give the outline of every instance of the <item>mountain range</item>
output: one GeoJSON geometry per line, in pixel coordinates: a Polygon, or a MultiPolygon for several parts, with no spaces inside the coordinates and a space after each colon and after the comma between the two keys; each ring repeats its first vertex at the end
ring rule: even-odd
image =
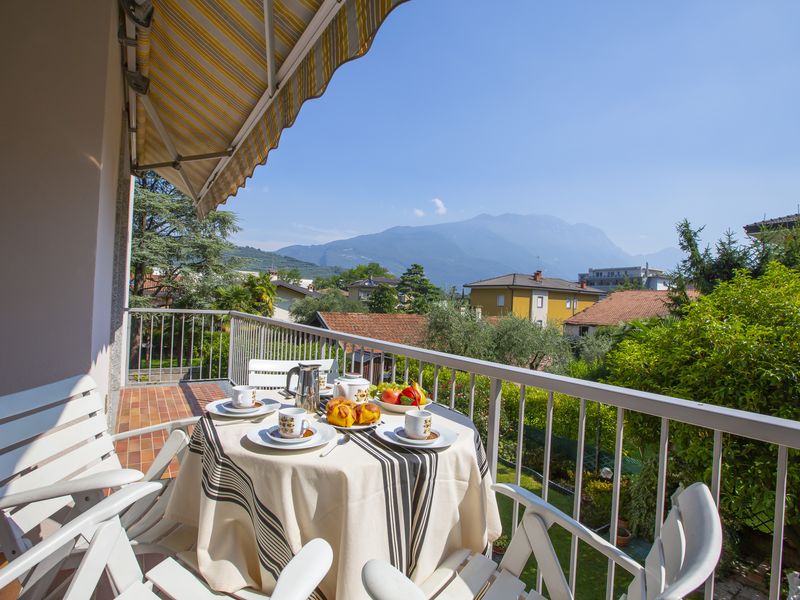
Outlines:
{"type": "Polygon", "coordinates": [[[297,269],[303,278],[313,279],[319,277],[329,277],[341,271],[341,268],[320,265],[300,260],[290,257],[248,246],[237,246],[228,254],[243,259],[242,269],[263,272],[268,272],[281,269],[297,269]]]}
{"type": "Polygon", "coordinates": [[[650,255],[631,255],[614,244],[601,229],[587,224],[571,224],[553,216],[508,214],[498,215],[482,214],[468,220],[430,225],[393,227],[378,233],[363,235],[316,245],[293,245],[276,250],[277,254],[322,266],[348,268],[368,262],[377,262],[399,275],[413,262],[423,265],[428,276],[434,283],[446,288],[453,286],[459,288],[466,283],[511,272],[531,273],[541,269],[544,275],[576,280],[578,274],[590,268],[631,266],[648,263],[651,267],[669,270],[674,268],[683,255],[677,248],[667,248],[650,255]]]}

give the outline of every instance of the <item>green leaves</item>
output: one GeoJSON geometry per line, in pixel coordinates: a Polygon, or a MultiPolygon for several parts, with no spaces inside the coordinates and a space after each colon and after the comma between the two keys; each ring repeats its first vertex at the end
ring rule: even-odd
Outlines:
{"type": "Polygon", "coordinates": [[[238,230],[235,214],[225,211],[212,211],[203,221],[197,218],[192,201],[164,180],[151,172],[136,182],[133,214],[131,268],[132,274],[131,294],[138,297],[159,295],[179,307],[207,308],[213,300],[213,289],[232,281],[239,261],[226,255],[234,247],[227,238],[238,230]],[[147,281],[154,273],[159,276],[147,281]]]}
{"type": "Polygon", "coordinates": [[[397,289],[386,284],[380,284],[370,295],[367,299],[366,303],[371,313],[394,313],[398,312],[399,299],[397,289]]]}
{"type": "MultiPolygon", "coordinates": [[[[608,383],[744,410],[796,420],[800,417],[800,273],[774,261],[767,266],[763,275],[757,278],[742,270],[736,271],[730,281],[720,282],[714,290],[685,308],[682,319],[638,324],[607,357],[608,383]]],[[[726,517],[734,527],[748,526],[755,514],[770,504],[769,496],[775,484],[776,452],[773,446],[735,437],[725,440],[724,461],[736,470],[730,477],[723,477],[726,517]]],[[[712,445],[709,431],[673,422],[671,429],[670,471],[686,483],[696,480],[708,480],[712,445]]],[[[658,439],[658,427],[646,416],[629,413],[625,436],[644,450],[653,446],[658,439]]],[[[800,520],[800,510],[796,504],[787,504],[790,523],[796,527],[800,520]]],[[[800,466],[792,463],[790,477],[800,478],[800,466]]]]}

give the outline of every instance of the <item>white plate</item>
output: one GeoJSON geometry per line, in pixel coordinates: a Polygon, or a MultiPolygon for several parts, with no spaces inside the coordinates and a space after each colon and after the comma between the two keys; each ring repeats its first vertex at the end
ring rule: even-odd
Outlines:
{"type": "Polygon", "coordinates": [[[278,425],[275,425],[266,429],[266,435],[273,441],[280,444],[286,444],[293,445],[301,443],[309,442],[316,439],[320,434],[318,428],[311,424],[309,427],[314,433],[310,436],[306,437],[290,438],[286,438],[281,436],[278,425]]]}
{"type": "Polygon", "coordinates": [[[371,401],[378,405],[383,410],[394,413],[404,413],[410,410],[415,409],[424,409],[431,403],[429,402],[421,406],[393,404],[391,404],[384,402],[378,398],[375,398],[371,401]]]}
{"type": "Polygon", "coordinates": [[[322,423],[317,424],[318,432],[318,437],[314,439],[310,438],[302,443],[292,444],[281,443],[273,441],[269,436],[267,432],[269,428],[261,427],[257,427],[252,429],[248,432],[246,437],[253,443],[268,448],[282,450],[289,450],[293,451],[314,448],[324,445],[336,438],[337,434],[336,430],[332,426],[322,423]]]}
{"type": "Polygon", "coordinates": [[[328,426],[333,427],[341,431],[354,431],[363,430],[376,427],[380,424],[380,421],[371,424],[359,425],[354,424],[354,425],[347,427],[343,426],[339,426],[328,422],[327,418],[323,416],[320,418],[319,422],[328,426]]]}
{"type": "Polygon", "coordinates": [[[384,425],[375,429],[375,434],[381,439],[391,444],[405,447],[414,448],[437,449],[446,448],[453,444],[458,438],[458,433],[449,429],[442,427],[434,428],[440,435],[436,440],[429,442],[408,439],[398,435],[395,430],[402,429],[402,426],[392,425],[384,425]]]}
{"type": "Polygon", "coordinates": [[[255,410],[244,413],[237,411],[231,411],[224,405],[231,400],[228,398],[208,403],[205,408],[207,412],[220,416],[231,418],[250,418],[256,416],[266,415],[276,411],[281,407],[280,403],[276,401],[268,399],[261,399],[263,406],[255,410]]]}

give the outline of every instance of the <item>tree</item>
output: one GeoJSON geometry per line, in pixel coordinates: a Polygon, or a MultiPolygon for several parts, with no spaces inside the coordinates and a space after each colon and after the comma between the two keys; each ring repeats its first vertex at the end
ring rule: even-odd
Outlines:
{"type": "Polygon", "coordinates": [[[443,296],[442,292],[438,287],[431,283],[425,275],[423,266],[419,264],[414,263],[401,275],[397,290],[401,297],[406,312],[420,314],[424,314],[428,312],[433,302],[440,300],[443,296]]]}
{"type": "Polygon", "coordinates": [[[486,321],[481,319],[474,310],[468,307],[460,307],[450,302],[439,304],[434,304],[429,311],[426,333],[426,347],[435,350],[452,354],[482,359],[490,359],[490,326],[486,321]]]}
{"type": "Polygon", "coordinates": [[[346,289],[352,282],[362,279],[367,279],[370,277],[391,277],[392,275],[388,269],[375,262],[358,265],[350,269],[328,278],[319,278],[315,279],[314,284],[316,289],[333,289],[331,288],[346,289]]]}
{"type": "MultiPolygon", "coordinates": [[[[800,307],[800,273],[772,261],[759,279],[744,270],[735,271],[732,280],[719,283],[713,291],[685,308],[682,318],[639,324],[607,356],[607,383],[795,420],[800,419],[800,307]]],[[[776,463],[775,449],[765,444],[727,435],[725,442],[720,506],[726,523],[736,529],[748,526],[752,516],[765,512],[771,515],[774,499],[776,463]]],[[[711,432],[672,421],[670,432],[670,474],[684,483],[709,479],[713,448],[711,432]]],[[[652,417],[631,412],[625,438],[638,445],[645,456],[651,454],[658,443],[659,427],[652,417]]],[[[787,502],[787,530],[796,543],[800,540],[800,507],[797,502],[787,502]]],[[[790,489],[800,488],[800,466],[796,462],[789,466],[790,489]]]]}
{"type": "Polygon", "coordinates": [[[229,286],[217,288],[215,295],[214,308],[218,310],[230,310],[265,316],[272,316],[274,312],[274,301],[276,294],[276,287],[270,280],[269,274],[263,273],[258,275],[251,275],[246,278],[243,283],[237,283],[229,286]]]}
{"type": "Polygon", "coordinates": [[[366,302],[369,312],[374,313],[396,313],[399,301],[397,290],[392,286],[385,284],[379,284],[377,288],[371,293],[366,302]]]}
{"type": "Polygon", "coordinates": [[[307,297],[294,303],[290,309],[290,313],[293,319],[297,322],[305,324],[314,324],[317,311],[328,312],[366,312],[366,308],[364,304],[356,300],[351,299],[337,290],[327,290],[318,297],[307,297]]]}
{"type": "Polygon", "coordinates": [[[154,173],[147,173],[135,184],[132,236],[131,270],[132,274],[131,289],[132,304],[146,304],[151,296],[159,294],[175,305],[206,309],[214,300],[213,289],[233,282],[239,261],[226,255],[234,246],[227,240],[237,229],[235,214],[225,211],[213,211],[203,220],[198,219],[192,201],[171,185],[154,173]],[[160,275],[148,282],[147,278],[155,273],[160,275]],[[145,283],[149,284],[149,295],[145,296],[145,283]]]}
{"type": "Polygon", "coordinates": [[[491,329],[491,350],[494,360],[501,363],[536,370],[546,368],[551,371],[562,369],[569,361],[571,354],[569,343],[557,325],[543,326],[512,314],[504,317],[491,329]]]}
{"type": "Polygon", "coordinates": [[[293,268],[278,269],[277,273],[278,279],[291,284],[300,284],[302,278],[302,274],[299,269],[293,267],[293,268]]]}

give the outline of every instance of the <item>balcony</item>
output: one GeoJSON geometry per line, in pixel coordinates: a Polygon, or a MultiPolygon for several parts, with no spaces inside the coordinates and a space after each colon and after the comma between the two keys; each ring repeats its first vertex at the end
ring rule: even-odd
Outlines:
{"type": "MultiPolygon", "coordinates": [[[[492,363],[238,312],[153,309],[128,310],[128,362],[117,424],[120,431],[201,412],[206,402],[229,395],[230,385],[247,384],[249,359],[315,360],[336,358],[340,371],[358,372],[375,382],[421,380],[435,402],[467,414],[483,437],[493,478],[524,485],[580,520],[588,522],[586,496],[589,485],[607,476],[611,494],[607,518],[591,515],[597,532],[616,540],[625,475],[638,467],[631,454],[626,425],[644,427],[641,415],[648,415],[658,439],[657,474],[651,500],[654,504],[653,531],[663,522],[675,481],[670,482],[670,456],[679,450],[670,447],[670,428],[680,424],[695,426],[698,435],[707,438],[711,450],[707,481],[717,502],[727,502],[722,479],[726,448],[737,439],[773,447],[776,462],[763,468],[775,469],[774,509],[757,515],[758,527],[768,547],[769,597],[778,599],[785,569],[798,567],[797,551],[784,541],[786,506],[798,492],[787,488],[789,452],[800,448],[800,422],[492,363]],[[569,453],[573,474],[568,480],[554,471],[569,453]],[[600,414],[611,414],[610,435],[601,439],[600,414]],[[568,440],[555,424],[573,418],[576,423],[568,440]]],[[[565,534],[558,546],[562,563],[568,567],[571,588],[583,597],[614,598],[629,582],[605,560],[591,555],[565,534]]],[[[163,439],[129,440],[125,448],[117,448],[133,468],[144,468],[163,439]]],[[[731,597],[731,588],[716,589],[713,577],[705,585],[704,598],[731,597]]],[[[501,506],[505,529],[520,516],[519,505],[501,506]]],[[[642,534],[627,551],[642,559],[650,546],[642,534]]],[[[538,578],[531,570],[532,583],[538,578]]]]}

